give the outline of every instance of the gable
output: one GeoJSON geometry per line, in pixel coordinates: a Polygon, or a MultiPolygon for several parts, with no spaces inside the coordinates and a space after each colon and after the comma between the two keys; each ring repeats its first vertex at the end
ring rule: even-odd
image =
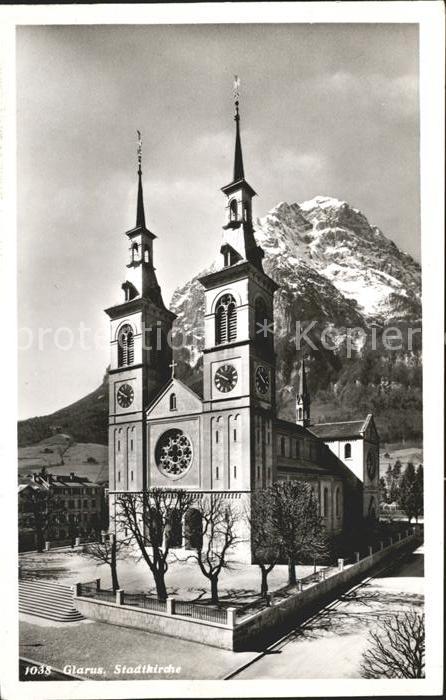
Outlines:
{"type": "Polygon", "coordinates": [[[152,403],[148,408],[146,413],[148,420],[170,417],[175,418],[179,416],[194,414],[202,412],[202,401],[194,392],[178,379],[172,378],[158,397],[152,403]],[[171,399],[172,395],[176,396],[174,403],[175,408],[172,408],[171,399]]]}
{"type": "Polygon", "coordinates": [[[379,443],[379,437],[374,420],[372,414],[368,414],[365,424],[364,439],[370,442],[375,443],[379,443]]]}

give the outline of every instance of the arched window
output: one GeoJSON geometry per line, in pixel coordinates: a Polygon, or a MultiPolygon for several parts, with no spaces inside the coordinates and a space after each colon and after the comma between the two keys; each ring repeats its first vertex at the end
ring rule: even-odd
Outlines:
{"type": "Polygon", "coordinates": [[[323,493],[323,516],[327,518],[329,514],[329,492],[328,487],[325,487],[323,493]]]}
{"type": "Polygon", "coordinates": [[[351,458],[351,445],[350,443],[346,443],[344,447],[344,458],[347,459],[351,458]]]}
{"type": "Polygon", "coordinates": [[[176,399],[176,395],[177,394],[173,393],[170,395],[169,402],[170,410],[174,412],[177,408],[176,399]]]}
{"type": "Polygon", "coordinates": [[[298,420],[302,420],[303,418],[303,410],[302,408],[298,408],[298,420]]]}
{"type": "Polygon", "coordinates": [[[161,513],[155,508],[150,508],[147,514],[146,519],[146,537],[150,544],[154,545],[159,547],[162,546],[163,534],[163,526],[161,513]]]}
{"type": "Polygon", "coordinates": [[[195,508],[191,508],[185,513],[184,521],[185,549],[200,549],[203,541],[203,533],[202,516],[199,510],[195,508]]]}
{"type": "Polygon", "coordinates": [[[149,263],[150,259],[149,254],[149,250],[146,248],[144,251],[144,261],[145,263],[149,263]]]}
{"type": "Polygon", "coordinates": [[[237,221],[238,211],[237,203],[236,199],[232,199],[229,206],[230,208],[230,220],[232,221],[237,221]]]}
{"type": "Polygon", "coordinates": [[[340,489],[341,488],[337,487],[335,493],[335,509],[336,517],[340,518],[340,489]]]}
{"type": "Polygon", "coordinates": [[[235,300],[233,296],[229,294],[226,294],[219,299],[216,309],[215,324],[216,344],[220,344],[234,341],[237,336],[237,312],[235,300]]]}
{"type": "Polygon", "coordinates": [[[137,260],[138,256],[138,245],[136,242],[132,244],[131,249],[132,258],[132,262],[134,262],[137,260]]]}
{"type": "Polygon", "coordinates": [[[243,218],[245,222],[247,222],[249,218],[249,206],[246,202],[243,207],[243,218]]]}
{"type": "Polygon", "coordinates": [[[118,366],[120,367],[132,364],[134,360],[134,337],[132,328],[129,324],[125,324],[119,331],[118,340],[118,366]]]}
{"type": "Polygon", "coordinates": [[[166,529],[166,536],[167,542],[170,547],[175,548],[182,547],[182,525],[181,518],[178,511],[179,510],[171,509],[168,514],[166,529]]]}

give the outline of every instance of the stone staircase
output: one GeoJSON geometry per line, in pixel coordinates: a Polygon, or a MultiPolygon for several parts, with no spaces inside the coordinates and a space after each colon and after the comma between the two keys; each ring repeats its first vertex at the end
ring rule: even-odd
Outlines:
{"type": "Polygon", "coordinates": [[[56,583],[52,581],[34,580],[19,580],[19,612],[25,614],[32,615],[54,621],[63,622],[75,622],[85,619],[75,608],[73,604],[73,589],[69,586],[56,583]]]}

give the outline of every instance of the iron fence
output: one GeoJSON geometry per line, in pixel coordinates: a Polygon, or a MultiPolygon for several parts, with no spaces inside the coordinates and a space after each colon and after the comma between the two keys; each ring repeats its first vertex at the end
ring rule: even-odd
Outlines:
{"type": "Polygon", "coordinates": [[[79,587],[79,595],[82,597],[96,598],[101,600],[115,602],[116,598],[116,594],[113,590],[99,589],[97,587],[97,580],[86,582],[82,582],[79,587]]]}
{"type": "Polygon", "coordinates": [[[122,591],[122,605],[134,606],[156,611],[161,612],[166,612],[166,601],[160,601],[143,593],[129,593],[122,591]]]}
{"type": "Polygon", "coordinates": [[[223,624],[227,624],[227,614],[226,609],[211,608],[207,606],[197,605],[193,603],[185,601],[175,601],[175,613],[181,615],[191,617],[197,619],[223,624]]]}

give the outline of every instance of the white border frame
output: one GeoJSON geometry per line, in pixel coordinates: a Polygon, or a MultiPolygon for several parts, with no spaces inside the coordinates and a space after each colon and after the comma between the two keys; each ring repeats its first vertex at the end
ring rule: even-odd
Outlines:
{"type": "Polygon", "coordinates": [[[11,534],[11,522],[16,523],[16,476],[17,450],[15,442],[17,409],[15,376],[17,367],[9,348],[5,376],[2,382],[1,422],[2,428],[2,476],[0,498],[3,571],[12,574],[1,579],[2,599],[4,603],[0,661],[2,696],[6,698],[60,698],[231,697],[251,697],[393,695],[437,695],[442,693],[443,660],[442,635],[443,605],[443,502],[441,489],[443,452],[443,412],[442,391],[444,384],[443,351],[444,205],[444,7],[442,1],[419,2],[315,2],[128,5],[0,6],[0,40],[5,104],[3,150],[4,198],[0,203],[0,228],[4,232],[0,256],[3,290],[3,322],[11,335],[16,327],[16,254],[15,243],[16,219],[15,184],[16,180],[15,87],[15,26],[22,24],[90,24],[293,23],[420,23],[421,193],[424,371],[423,376],[425,493],[426,507],[425,526],[426,622],[427,628],[426,679],[417,681],[344,679],[231,681],[150,681],[18,682],[17,552],[15,531],[11,534]]]}

